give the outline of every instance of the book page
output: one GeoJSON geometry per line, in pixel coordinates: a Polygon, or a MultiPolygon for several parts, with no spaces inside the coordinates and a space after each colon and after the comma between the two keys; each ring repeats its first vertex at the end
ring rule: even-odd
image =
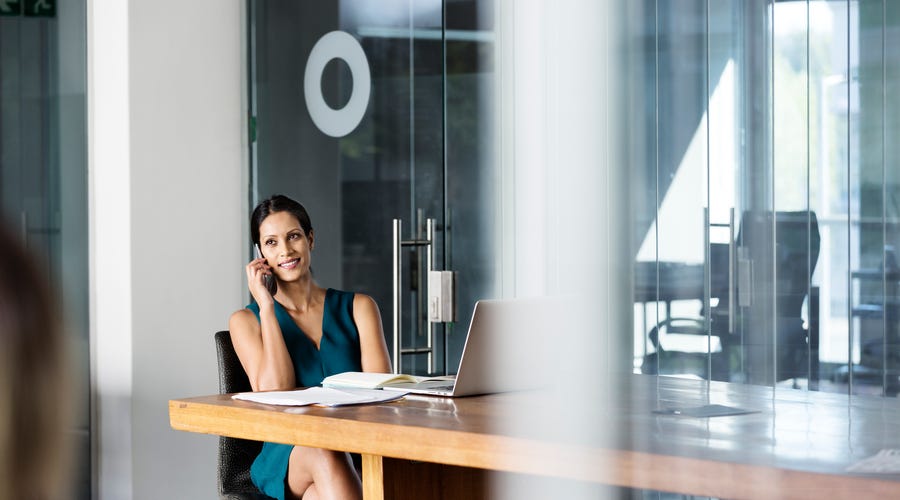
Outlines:
{"type": "Polygon", "coordinates": [[[325,378],[322,383],[322,387],[341,387],[374,389],[383,387],[385,385],[398,382],[414,382],[419,381],[420,377],[402,374],[393,374],[362,372],[342,372],[325,378]]]}

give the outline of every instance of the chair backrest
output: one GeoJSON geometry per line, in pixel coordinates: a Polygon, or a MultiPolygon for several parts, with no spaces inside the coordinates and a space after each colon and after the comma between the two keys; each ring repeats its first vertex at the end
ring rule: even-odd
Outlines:
{"type": "MultiPolygon", "coordinates": [[[[768,322],[773,315],[775,320],[774,342],[777,347],[777,357],[774,361],[777,367],[776,380],[804,378],[818,380],[818,329],[814,327],[808,329],[803,326],[802,313],[803,302],[810,295],[810,326],[818,325],[818,318],[812,316],[818,314],[818,294],[812,294],[811,277],[819,257],[821,241],[816,214],[811,211],[750,211],[743,214],[739,234],[739,245],[746,249],[753,265],[751,271],[756,282],[755,289],[775,294],[774,311],[765,310],[756,312],[755,316],[768,322]],[[773,272],[776,281],[772,284],[773,272]]],[[[755,305],[759,307],[772,308],[769,303],[755,305]]],[[[750,332],[762,325],[749,325],[750,332]]]]}
{"type": "Polygon", "coordinates": [[[799,318],[803,301],[808,293],[810,278],[817,263],[820,250],[820,235],[815,212],[800,211],[794,212],[748,211],[743,213],[738,238],[739,245],[748,248],[755,265],[764,277],[769,275],[773,257],[777,281],[775,289],[776,293],[777,315],[781,317],[799,318]],[[773,236],[773,224],[774,222],[775,253],[772,252],[773,236]]]}
{"type": "Polygon", "coordinates": [[[776,216],[777,245],[777,271],[779,275],[779,308],[799,314],[805,297],[809,292],[809,284],[818,259],[821,243],[816,214],[811,212],[779,212],[776,216]]]}
{"type": "Polygon", "coordinates": [[[215,335],[219,375],[219,390],[220,394],[225,394],[239,392],[248,392],[252,390],[249,380],[234,349],[231,339],[230,331],[218,331],[215,335]]]}
{"type": "MultiPolygon", "coordinates": [[[[269,498],[259,492],[250,479],[250,467],[262,448],[261,442],[220,436],[219,443],[218,470],[218,488],[220,497],[233,500],[260,500],[269,498]]],[[[234,349],[229,331],[220,331],[215,334],[215,342],[217,354],[219,382],[219,390],[221,394],[251,391],[251,385],[234,349]]]]}

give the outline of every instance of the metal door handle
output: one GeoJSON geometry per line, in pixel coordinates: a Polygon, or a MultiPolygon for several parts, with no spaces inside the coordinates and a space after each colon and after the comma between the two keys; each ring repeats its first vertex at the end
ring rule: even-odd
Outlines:
{"type": "MultiPolygon", "coordinates": [[[[734,301],[735,289],[734,275],[735,269],[735,228],[734,207],[729,208],[729,221],[727,225],[729,230],[728,250],[728,334],[734,333],[735,315],[735,305],[734,301]]],[[[710,227],[723,227],[727,224],[711,223],[709,219],[709,209],[704,206],[704,222],[706,226],[704,232],[704,247],[708,253],[710,243],[709,230],[710,227]]],[[[709,312],[711,299],[708,290],[707,285],[704,299],[704,306],[709,312]]],[[[704,278],[708,284],[711,278],[710,273],[709,255],[707,252],[707,264],[704,278]]]]}
{"type": "MultiPolygon", "coordinates": [[[[429,272],[434,269],[433,263],[434,259],[434,230],[435,220],[429,217],[426,221],[426,239],[428,242],[426,249],[426,269],[423,274],[426,285],[426,290],[423,295],[421,289],[419,292],[423,297],[419,303],[428,301],[427,285],[429,272]]],[[[426,326],[427,366],[429,375],[434,374],[434,351],[433,338],[434,332],[433,323],[427,319],[427,303],[425,308],[426,314],[425,324],[426,326]]]]}
{"type": "Polygon", "coordinates": [[[740,307],[750,307],[752,304],[752,260],[748,257],[747,252],[745,247],[737,247],[737,264],[736,268],[737,276],[737,288],[739,304],[740,307]]]}
{"type": "Polygon", "coordinates": [[[735,308],[734,295],[735,287],[734,278],[735,256],[735,214],[734,207],[731,207],[729,213],[729,248],[728,255],[729,259],[728,268],[728,290],[729,310],[728,333],[733,335],[735,320],[735,308]]]}
{"type": "Polygon", "coordinates": [[[430,321],[426,321],[427,346],[423,348],[415,348],[403,349],[401,344],[402,325],[402,296],[401,285],[402,281],[401,270],[402,263],[401,256],[403,247],[417,247],[422,246],[426,247],[426,270],[421,274],[427,277],[429,271],[433,270],[433,249],[435,220],[430,218],[426,220],[425,239],[402,240],[402,219],[393,219],[393,236],[392,240],[393,254],[392,258],[393,266],[393,365],[394,373],[401,373],[402,354],[427,354],[427,362],[429,374],[434,372],[434,363],[433,326],[430,321]]]}
{"type": "Polygon", "coordinates": [[[402,299],[400,291],[401,271],[401,248],[402,244],[401,237],[402,221],[399,219],[393,219],[393,314],[393,367],[394,373],[400,373],[400,345],[402,306],[402,299]]]}

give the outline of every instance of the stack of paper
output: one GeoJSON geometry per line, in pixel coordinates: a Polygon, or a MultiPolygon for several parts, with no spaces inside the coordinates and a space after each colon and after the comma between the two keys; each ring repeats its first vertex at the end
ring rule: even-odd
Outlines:
{"type": "Polygon", "coordinates": [[[401,398],[405,394],[394,392],[386,392],[381,390],[361,389],[341,389],[316,387],[306,389],[287,391],[253,392],[236,394],[231,397],[235,399],[243,400],[273,405],[296,406],[314,405],[321,406],[337,406],[385,402],[401,398]]]}

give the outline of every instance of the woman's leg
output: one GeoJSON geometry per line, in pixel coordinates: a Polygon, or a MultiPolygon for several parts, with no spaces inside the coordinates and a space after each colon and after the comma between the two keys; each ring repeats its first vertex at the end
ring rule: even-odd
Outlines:
{"type": "Polygon", "coordinates": [[[308,447],[295,446],[291,452],[288,468],[288,491],[296,498],[302,498],[306,500],[318,500],[361,499],[362,494],[360,480],[347,453],[308,447]]]}

